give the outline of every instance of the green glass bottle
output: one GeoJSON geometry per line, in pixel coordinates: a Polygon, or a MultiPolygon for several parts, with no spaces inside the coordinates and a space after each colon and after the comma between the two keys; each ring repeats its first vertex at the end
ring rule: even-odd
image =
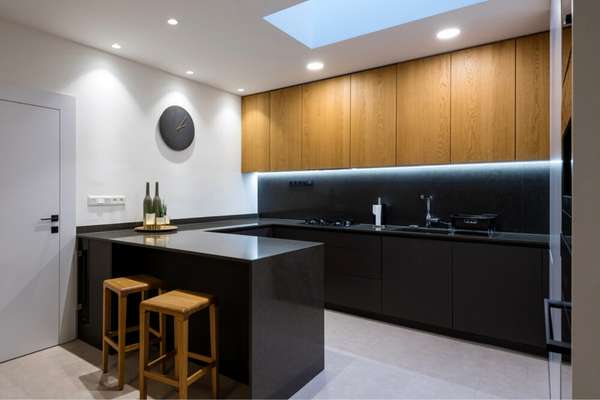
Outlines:
{"type": "Polygon", "coordinates": [[[153,199],[153,213],[154,211],[156,217],[162,217],[162,203],[159,194],[159,182],[155,182],[155,195],[153,199]]]}
{"type": "Polygon", "coordinates": [[[146,181],[146,193],[143,202],[143,219],[141,220],[145,221],[145,215],[148,213],[153,213],[153,200],[151,196],[150,195],[150,183],[146,181]]]}

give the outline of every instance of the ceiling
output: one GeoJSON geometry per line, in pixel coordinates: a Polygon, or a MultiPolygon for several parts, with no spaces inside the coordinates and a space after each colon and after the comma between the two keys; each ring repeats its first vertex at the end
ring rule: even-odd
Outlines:
{"type": "Polygon", "coordinates": [[[417,21],[311,50],[263,20],[264,16],[300,2],[299,0],[0,0],[0,18],[19,23],[93,47],[237,94],[237,88],[246,88],[244,95],[328,77],[517,36],[547,30],[549,23],[549,0],[490,0],[484,3],[417,21]],[[458,38],[447,41],[438,41],[435,36],[437,31],[448,26],[458,26],[463,32],[458,38]],[[323,61],[325,68],[320,71],[308,71],[304,65],[313,60],[323,61]],[[177,27],[166,24],[167,18],[179,19],[177,27]],[[115,41],[123,45],[119,51],[110,47],[115,41]],[[194,76],[185,75],[186,70],[194,70],[194,76]]]}

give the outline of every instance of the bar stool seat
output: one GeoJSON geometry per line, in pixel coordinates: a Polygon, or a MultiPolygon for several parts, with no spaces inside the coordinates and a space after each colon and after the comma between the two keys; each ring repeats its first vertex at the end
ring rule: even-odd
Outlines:
{"type": "Polygon", "coordinates": [[[210,370],[213,399],[218,397],[218,366],[216,298],[212,295],[180,290],[174,290],[143,301],[140,305],[140,363],[139,372],[140,382],[139,386],[140,394],[140,399],[147,399],[146,379],[152,379],[173,386],[179,390],[179,398],[186,399],[188,395],[188,387],[202,377],[210,370]],[[150,312],[156,312],[173,317],[175,326],[175,350],[167,354],[162,354],[156,359],[149,361],[149,332],[148,327],[150,312]],[[210,331],[210,356],[193,353],[188,351],[189,319],[193,314],[207,308],[209,309],[210,331]],[[163,365],[169,357],[175,357],[175,379],[165,374],[151,371],[152,368],[159,364],[163,365]],[[200,369],[188,376],[188,363],[189,359],[200,361],[203,365],[200,369]]]}
{"type": "MultiPolygon", "coordinates": [[[[109,348],[112,347],[117,353],[118,360],[117,364],[118,370],[118,389],[122,390],[124,385],[125,353],[139,349],[139,342],[126,345],[126,337],[127,333],[134,332],[139,330],[139,326],[126,327],[127,315],[127,296],[136,293],[141,293],[141,301],[145,300],[149,291],[157,289],[159,296],[162,292],[163,285],[161,280],[147,275],[137,275],[133,276],[121,277],[106,279],[103,283],[103,314],[102,357],[102,368],[105,373],[108,371],[108,366],[109,348]],[[118,325],[117,330],[111,330],[111,292],[115,294],[118,298],[118,325]]],[[[151,333],[160,341],[160,353],[164,354],[165,349],[164,330],[165,321],[164,316],[159,316],[159,330],[150,329],[151,333]]]]}
{"type": "Polygon", "coordinates": [[[133,293],[155,289],[162,289],[162,281],[154,277],[147,275],[134,275],[136,276],[120,277],[105,280],[103,285],[116,293],[125,295],[133,293]]]}

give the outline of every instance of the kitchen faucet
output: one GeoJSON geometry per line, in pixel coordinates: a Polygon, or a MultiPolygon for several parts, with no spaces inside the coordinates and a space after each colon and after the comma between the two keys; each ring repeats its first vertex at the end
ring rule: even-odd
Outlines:
{"type": "Polygon", "coordinates": [[[431,214],[431,200],[432,202],[434,196],[430,194],[424,195],[426,194],[421,194],[419,198],[426,201],[426,210],[425,225],[427,228],[431,227],[432,223],[437,223],[446,225],[450,228],[451,224],[447,222],[441,220],[437,217],[433,217],[431,214]]]}
{"type": "Polygon", "coordinates": [[[433,195],[429,194],[428,195],[422,194],[421,193],[420,198],[421,199],[426,201],[426,218],[425,216],[426,227],[431,227],[431,224],[439,222],[439,218],[433,217],[431,214],[431,202],[433,198],[433,195]]]}

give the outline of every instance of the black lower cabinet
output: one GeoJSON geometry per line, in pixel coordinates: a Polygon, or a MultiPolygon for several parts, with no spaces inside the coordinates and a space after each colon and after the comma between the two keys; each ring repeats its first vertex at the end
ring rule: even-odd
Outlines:
{"type": "Polygon", "coordinates": [[[542,269],[547,267],[542,264],[544,249],[469,243],[453,243],[453,307],[454,313],[453,328],[459,331],[471,333],[514,343],[543,348],[545,344],[544,335],[544,286],[542,269]]]}
{"type": "Polygon", "coordinates": [[[350,309],[372,313],[381,313],[381,280],[361,278],[350,276],[329,274],[325,276],[325,297],[326,305],[330,306],[340,306],[346,309],[350,309]]]}
{"type": "Polygon", "coordinates": [[[470,339],[540,354],[545,350],[544,309],[543,299],[547,294],[548,283],[546,249],[535,247],[385,235],[380,235],[297,227],[273,226],[271,231],[258,229],[246,230],[238,233],[261,235],[271,235],[278,238],[325,243],[325,302],[328,307],[384,320],[432,330],[470,339]]]}
{"type": "Polygon", "coordinates": [[[452,328],[451,272],[452,242],[421,239],[384,237],[382,245],[383,285],[382,313],[388,316],[445,328],[452,328]]]}
{"type": "Polygon", "coordinates": [[[377,313],[381,313],[381,237],[374,235],[326,231],[322,230],[282,227],[273,227],[273,237],[288,239],[319,242],[325,243],[325,301],[327,305],[377,313]]]}

